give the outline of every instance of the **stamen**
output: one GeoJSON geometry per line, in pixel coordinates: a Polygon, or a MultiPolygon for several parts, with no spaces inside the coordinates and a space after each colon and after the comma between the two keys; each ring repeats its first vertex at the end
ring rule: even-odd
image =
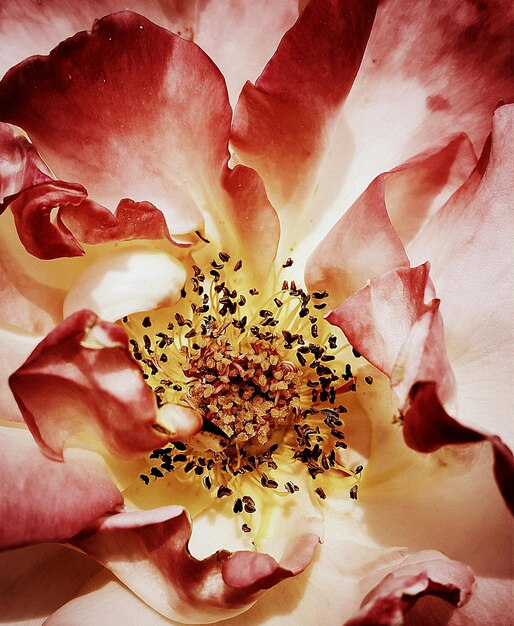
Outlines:
{"type": "MultiPolygon", "coordinates": [[[[342,362],[342,354],[350,345],[338,342],[336,331],[323,318],[328,292],[307,293],[293,281],[283,281],[281,290],[265,300],[253,286],[247,291],[232,288],[231,275],[243,268],[241,259],[230,268],[230,253],[221,251],[206,270],[192,265],[188,288],[184,287],[181,299],[169,320],[143,314],[131,316],[124,322],[133,356],[143,369],[143,375],[154,390],[160,410],[172,414],[175,406],[201,418],[201,432],[186,440],[173,442],[149,455],[156,463],[140,479],[147,484],[171,472],[179,471],[199,481],[207,491],[213,491],[218,499],[233,495],[233,477],[253,474],[262,488],[288,495],[295,494],[300,488],[291,481],[280,484],[273,475],[280,462],[296,461],[304,464],[311,479],[319,481],[325,472],[341,470],[348,476],[357,477],[362,469],[349,470],[341,466],[335,451],[347,448],[341,416],[348,410],[335,402],[339,395],[357,389],[350,363],[342,362]]],[[[253,514],[257,508],[251,496],[240,494],[233,503],[233,513],[253,514]]],[[[323,488],[318,485],[314,490],[321,499],[327,498],[323,488]]],[[[348,494],[356,500],[357,490],[355,484],[348,494]]],[[[294,262],[288,258],[282,267],[289,268],[294,262]]],[[[363,380],[370,385],[374,380],[369,376],[363,380]]]]}

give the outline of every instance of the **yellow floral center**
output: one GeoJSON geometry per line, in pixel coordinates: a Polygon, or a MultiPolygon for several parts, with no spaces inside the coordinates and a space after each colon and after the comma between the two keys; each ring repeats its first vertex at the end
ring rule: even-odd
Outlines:
{"type": "MultiPolygon", "coordinates": [[[[231,481],[236,476],[250,474],[265,489],[282,489],[292,495],[299,489],[292,481],[280,486],[273,476],[277,457],[304,464],[312,479],[333,469],[357,476],[341,464],[338,452],[346,447],[342,415],[348,411],[342,402],[342,395],[357,390],[350,365],[343,360],[343,354],[350,348],[339,331],[323,320],[327,292],[307,293],[292,281],[284,281],[280,290],[266,299],[253,287],[246,291],[233,288],[235,274],[242,271],[242,261],[233,263],[227,253],[221,252],[206,271],[194,265],[179,303],[172,310],[166,309],[124,318],[134,358],[139,362],[160,406],[169,403],[193,408],[203,416],[203,431],[186,442],[175,442],[149,455],[154,465],[141,478],[147,485],[152,477],[161,478],[168,472],[183,472],[199,479],[207,490],[216,489],[217,497],[232,496],[231,481]]],[[[235,499],[234,511],[254,512],[256,503],[249,496],[235,499]]],[[[322,500],[326,496],[320,485],[314,490],[322,500]]],[[[283,268],[293,264],[289,258],[283,268]]]]}

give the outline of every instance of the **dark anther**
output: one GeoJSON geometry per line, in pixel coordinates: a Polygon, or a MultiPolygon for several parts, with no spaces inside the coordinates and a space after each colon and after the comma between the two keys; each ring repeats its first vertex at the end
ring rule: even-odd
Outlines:
{"type": "Polygon", "coordinates": [[[218,488],[218,489],[216,494],[218,499],[223,497],[232,495],[232,490],[228,487],[223,485],[218,488]]]}
{"type": "Polygon", "coordinates": [[[210,241],[203,236],[200,231],[195,231],[195,233],[200,239],[206,243],[210,243],[210,241]]]}

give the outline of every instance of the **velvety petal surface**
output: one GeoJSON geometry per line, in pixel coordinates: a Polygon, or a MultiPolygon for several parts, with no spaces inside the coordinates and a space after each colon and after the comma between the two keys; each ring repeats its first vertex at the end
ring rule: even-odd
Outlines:
{"type": "MultiPolygon", "coordinates": [[[[242,168],[232,171],[227,166],[231,112],[224,78],[209,58],[193,43],[174,35],[134,13],[122,12],[97,21],[91,31],[80,33],[60,45],[47,57],[35,57],[24,62],[8,73],[0,84],[0,117],[23,127],[58,178],[73,181],[72,191],[82,196],[78,212],[68,208],[64,202],[64,214],[57,226],[62,240],[75,216],[81,216],[79,232],[94,226],[88,240],[96,242],[102,239],[99,229],[106,228],[126,239],[137,224],[138,237],[159,235],[162,225],[158,213],[149,214],[151,206],[162,211],[172,240],[187,243],[200,242],[206,217],[210,236],[238,255],[241,238],[249,235],[262,246],[262,255],[254,269],[259,276],[267,273],[275,253],[274,246],[278,239],[278,221],[256,174],[242,168]],[[109,220],[100,206],[84,199],[85,189],[76,185],[84,185],[93,200],[113,210],[122,201],[118,209],[121,215],[109,220]],[[118,225],[127,212],[132,213],[132,227],[118,225]]],[[[69,234],[65,248],[74,245],[69,234]]],[[[59,188],[69,190],[68,183],[59,183],[59,188]]],[[[46,220],[47,228],[57,228],[46,220]]],[[[46,202],[44,211],[52,207],[46,202]]]]}
{"type": "Polygon", "coordinates": [[[130,10],[144,15],[154,22],[176,33],[185,39],[195,41],[214,61],[221,70],[227,81],[231,102],[235,103],[245,81],[256,79],[278,45],[281,37],[298,17],[298,0],[282,0],[279,4],[273,0],[255,0],[251,3],[243,3],[232,0],[173,0],[163,3],[158,0],[87,0],[71,7],[67,0],[57,0],[35,4],[30,0],[5,0],[0,8],[0,76],[13,66],[27,57],[36,54],[46,54],[61,41],[81,30],[89,29],[94,20],[116,11],[130,10]]]}
{"type": "Polygon", "coordinates": [[[99,569],[99,565],[78,552],[57,545],[41,544],[41,545],[3,552],[0,556],[0,612],[2,623],[18,624],[22,626],[40,626],[43,620],[64,604],[73,598],[85,583],[95,575],[99,569]]]}
{"type": "Polygon", "coordinates": [[[326,301],[330,308],[335,308],[355,292],[365,285],[368,280],[394,268],[409,266],[407,255],[399,237],[393,227],[389,218],[385,201],[386,181],[383,174],[371,184],[364,193],[344,215],[312,254],[307,263],[305,278],[309,291],[328,291],[329,297],[326,301]]]}
{"type": "Polygon", "coordinates": [[[116,511],[123,503],[123,498],[105,472],[100,460],[91,451],[67,450],[64,455],[64,462],[54,461],[44,456],[38,448],[27,430],[2,426],[0,430],[0,439],[2,450],[2,462],[0,468],[3,495],[0,504],[2,524],[0,530],[0,546],[5,549],[45,541],[64,541],[87,528],[92,528],[96,520],[102,515],[116,511]]]}
{"type": "Polygon", "coordinates": [[[332,155],[339,161],[329,163],[329,171],[333,172],[335,164],[343,166],[344,183],[339,192],[339,206],[348,206],[378,173],[389,170],[419,152],[438,144],[439,138],[458,132],[466,132],[478,154],[491,128],[491,116],[500,100],[511,102],[514,98],[514,83],[512,79],[512,51],[510,41],[514,14],[512,4],[506,0],[495,0],[487,3],[461,2],[450,4],[443,0],[427,3],[422,0],[411,2],[407,12],[403,0],[389,0],[379,4],[373,30],[360,70],[346,104],[334,143],[346,148],[332,155]]]}
{"type": "Polygon", "coordinates": [[[415,264],[421,258],[431,262],[431,274],[438,296],[441,300],[441,312],[445,323],[448,354],[457,379],[459,414],[459,422],[474,429],[499,435],[512,449],[514,442],[514,424],[512,409],[514,405],[514,390],[509,381],[514,379],[514,350],[512,338],[514,323],[514,271],[514,207],[512,199],[514,162],[514,153],[512,142],[514,106],[504,106],[495,113],[491,152],[487,148],[475,172],[466,183],[433,218],[409,249],[409,256],[415,264]]]}
{"type": "Polygon", "coordinates": [[[282,211],[288,207],[290,211],[288,226],[293,227],[302,214],[304,203],[312,192],[317,170],[323,157],[331,127],[340,104],[348,94],[361,61],[372,24],[375,10],[375,2],[342,2],[338,0],[313,0],[306,7],[295,24],[283,38],[279,47],[255,83],[247,83],[242,91],[235,111],[232,140],[238,160],[257,170],[263,179],[272,204],[282,211]]]}
{"type": "Polygon", "coordinates": [[[169,433],[157,424],[155,399],[151,390],[143,381],[141,370],[129,355],[127,335],[116,325],[100,321],[91,311],[81,311],[68,318],[42,341],[25,362],[10,378],[10,385],[25,420],[37,442],[50,457],[62,459],[63,447],[69,438],[84,431],[99,437],[111,453],[123,457],[137,457],[170,441],[169,433]]]}
{"type": "Polygon", "coordinates": [[[396,267],[408,266],[409,262],[404,248],[418,233],[433,214],[468,177],[476,163],[476,156],[466,135],[459,135],[444,143],[441,148],[420,154],[392,170],[379,175],[336,224],[307,260],[305,279],[310,290],[329,290],[331,307],[335,307],[356,291],[365,285],[366,281],[396,267]]]}
{"type": "Polygon", "coordinates": [[[227,615],[240,613],[255,601],[260,593],[284,579],[300,573],[310,562],[319,538],[307,531],[296,540],[280,564],[271,557],[263,553],[244,551],[232,553],[221,551],[201,561],[193,558],[186,549],[192,530],[187,513],[181,507],[171,506],[154,510],[126,512],[104,519],[94,535],[74,539],[73,543],[108,567],[149,604],[165,615],[186,623],[200,623],[219,619],[227,615]]]}
{"type": "Polygon", "coordinates": [[[101,623],[109,616],[110,626],[136,626],[141,623],[150,626],[169,626],[177,623],[166,618],[151,608],[117,579],[107,570],[103,569],[100,573],[81,588],[79,593],[68,602],[59,607],[44,621],[44,626],[85,626],[96,623],[101,623]]]}
{"type": "Polygon", "coordinates": [[[227,139],[230,114],[224,81],[216,67],[196,45],[172,34],[134,13],[125,12],[110,16],[96,23],[91,31],[81,33],[59,45],[49,57],[33,57],[8,73],[0,85],[0,117],[24,128],[58,178],[83,184],[97,202],[114,210],[122,196],[151,202],[165,213],[170,232],[181,234],[201,229],[203,221],[201,213],[210,185],[215,185],[219,170],[227,158],[227,139]]]}

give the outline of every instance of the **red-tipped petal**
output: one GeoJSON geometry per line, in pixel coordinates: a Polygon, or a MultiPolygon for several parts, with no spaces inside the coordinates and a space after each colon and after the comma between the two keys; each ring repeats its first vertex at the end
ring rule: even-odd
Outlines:
{"type": "Polygon", "coordinates": [[[512,338],[514,323],[514,271],[514,233],[512,191],[512,173],[514,169],[514,152],[512,142],[514,105],[499,108],[494,117],[494,128],[491,144],[487,144],[476,170],[465,185],[457,191],[433,218],[409,249],[409,257],[416,263],[422,258],[431,262],[431,277],[441,302],[441,311],[445,324],[448,354],[457,379],[458,393],[459,421],[467,426],[499,435],[511,449],[514,444],[514,421],[511,416],[514,402],[514,348],[512,338]]]}
{"type": "Polygon", "coordinates": [[[72,543],[92,556],[110,569],[145,601],[168,617],[189,623],[202,623],[241,613],[254,603],[262,591],[288,577],[296,575],[310,563],[319,538],[308,533],[297,538],[289,548],[294,557],[286,558],[283,565],[266,555],[256,552],[234,552],[220,551],[200,561],[190,555],[187,548],[191,533],[191,526],[186,511],[176,505],[153,510],[127,512],[106,518],[95,534],[75,538],[72,543]],[[138,563],[137,572],[126,558],[127,552],[138,563]]]}
{"type": "Polygon", "coordinates": [[[111,453],[122,457],[135,457],[164,444],[170,439],[154,427],[156,420],[156,406],[152,390],[143,382],[141,370],[128,354],[126,333],[116,325],[100,321],[91,311],[81,311],[68,318],[42,341],[26,361],[10,378],[10,384],[24,418],[37,442],[50,457],[62,458],[63,447],[68,438],[85,430],[100,438],[111,453]]]}
{"type": "Polygon", "coordinates": [[[369,1],[311,0],[295,24],[284,36],[276,52],[254,85],[247,83],[240,96],[235,112],[232,140],[238,159],[256,170],[262,177],[273,205],[280,209],[290,204],[295,215],[301,210],[298,204],[312,188],[317,170],[328,141],[327,136],[339,107],[349,92],[362,58],[375,13],[375,2],[369,1]]]}
{"type": "Polygon", "coordinates": [[[420,154],[392,170],[379,175],[343,216],[319,245],[310,257],[306,269],[306,280],[310,290],[329,290],[331,302],[334,307],[342,302],[354,292],[364,286],[367,280],[394,268],[410,265],[404,249],[452,192],[465,181],[476,163],[476,157],[468,139],[465,135],[459,135],[445,142],[441,148],[420,154]]]}
{"type": "Polygon", "coordinates": [[[113,512],[123,504],[123,498],[105,472],[93,453],[79,450],[66,450],[64,462],[55,461],[45,457],[34,443],[33,439],[26,430],[10,428],[0,428],[2,459],[0,466],[2,493],[0,501],[0,511],[2,522],[0,526],[0,548],[8,548],[46,541],[64,541],[82,531],[93,527],[98,518],[105,514],[113,512]]]}
{"type": "Polygon", "coordinates": [[[116,11],[129,10],[145,15],[149,19],[188,40],[195,41],[213,60],[221,70],[226,79],[231,101],[235,103],[246,80],[255,80],[277,47],[281,37],[298,17],[298,0],[254,0],[250,3],[240,3],[234,4],[233,0],[206,0],[199,5],[188,0],[169,0],[164,4],[159,0],[96,0],[85,0],[78,4],[71,5],[67,0],[55,0],[34,5],[32,0],[5,0],[2,4],[2,37],[0,41],[0,76],[17,63],[34,54],[46,54],[61,41],[82,30],[88,29],[95,19],[116,11]]]}
{"type": "Polygon", "coordinates": [[[5,199],[32,185],[51,179],[51,174],[33,146],[22,136],[16,136],[9,125],[0,122],[0,214],[3,210],[5,199]]]}
{"type": "Polygon", "coordinates": [[[426,303],[433,295],[428,275],[429,269],[427,264],[414,268],[403,268],[392,270],[377,278],[371,280],[369,284],[349,298],[328,316],[328,320],[341,328],[354,347],[374,365],[387,375],[391,375],[399,353],[415,322],[426,310],[426,303]]]}
{"type": "Polygon", "coordinates": [[[440,553],[427,551],[408,557],[402,562],[368,593],[363,600],[361,611],[353,618],[345,622],[345,626],[391,626],[404,623],[404,617],[409,608],[420,598],[426,595],[436,595],[459,607],[463,605],[469,600],[475,585],[475,577],[471,569],[462,563],[448,559],[440,553]]]}
{"type": "Polygon", "coordinates": [[[230,123],[230,109],[223,77],[207,56],[194,44],[172,34],[134,13],[124,12],[109,16],[95,23],[92,31],[80,33],[59,45],[48,57],[34,57],[8,72],[0,84],[0,117],[24,128],[58,178],[83,183],[95,200],[114,210],[122,197],[148,201],[164,212],[171,233],[183,234],[200,229],[203,223],[200,208],[209,203],[211,187],[216,187],[220,169],[228,157],[227,143],[230,123]]]}
{"type": "Polygon", "coordinates": [[[87,191],[80,185],[50,181],[29,188],[20,193],[9,205],[13,213],[17,231],[21,241],[28,252],[41,259],[51,259],[61,257],[72,257],[84,255],[84,251],[72,233],[62,222],[58,213],[55,223],[52,219],[52,211],[56,208],[79,205],[86,201],[87,191]]]}
{"type": "Polygon", "coordinates": [[[163,213],[149,202],[135,202],[126,198],[120,201],[114,213],[95,203],[89,202],[82,203],[77,206],[66,205],[61,208],[60,215],[62,222],[80,242],[88,244],[96,244],[119,240],[148,239],[146,240],[167,239],[174,243],[169,233],[163,213]]]}
{"type": "Polygon", "coordinates": [[[514,84],[512,80],[511,35],[514,13],[510,0],[481,3],[413,0],[406,11],[403,0],[392,0],[379,4],[372,34],[358,75],[344,109],[345,124],[341,126],[343,132],[335,139],[335,143],[348,142],[352,147],[348,168],[344,171],[346,187],[343,191],[347,204],[380,172],[388,170],[417,153],[433,146],[439,138],[458,132],[465,132],[470,138],[476,151],[480,151],[490,129],[491,116],[499,101],[511,102],[514,98],[514,84]]]}

